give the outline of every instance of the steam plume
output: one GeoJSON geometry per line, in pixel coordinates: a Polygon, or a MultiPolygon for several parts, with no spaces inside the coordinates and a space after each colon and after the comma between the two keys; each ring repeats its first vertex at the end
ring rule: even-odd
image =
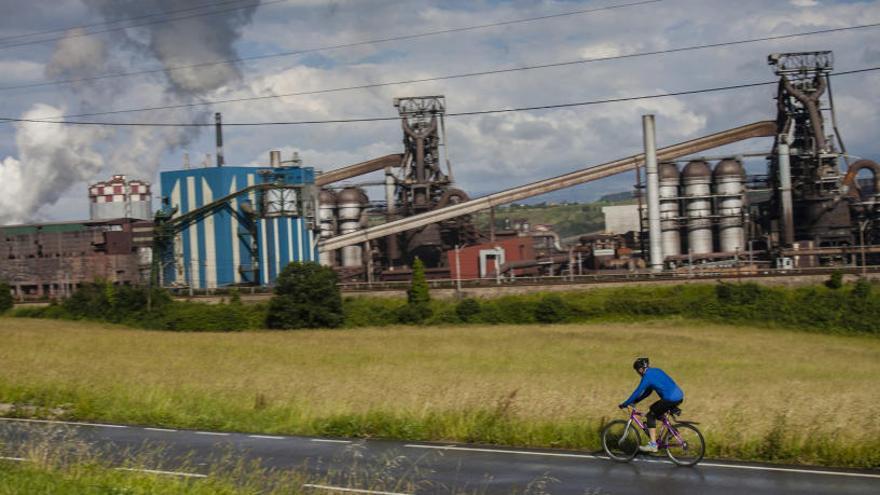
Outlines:
{"type": "MultiPolygon", "coordinates": [[[[193,17],[173,22],[155,23],[97,36],[83,36],[81,31],[74,30],[58,42],[45,70],[48,79],[75,79],[106,72],[118,72],[159,62],[166,72],[136,79],[107,79],[73,84],[62,95],[67,105],[37,103],[24,113],[23,118],[36,118],[68,113],[88,112],[115,106],[154,106],[192,102],[236,85],[242,78],[240,68],[232,64],[169,71],[169,67],[235,58],[234,44],[258,7],[260,0],[243,0],[239,3],[204,9],[197,12],[224,11],[216,14],[193,17]]],[[[24,222],[39,216],[41,208],[53,204],[70,188],[83,189],[83,203],[87,200],[83,182],[114,173],[122,173],[149,180],[155,178],[163,153],[186,145],[199,135],[198,128],[104,128],[40,124],[21,124],[16,127],[16,155],[0,160],[0,223],[24,222]]],[[[85,5],[108,21],[121,21],[158,12],[188,9],[207,5],[204,0],[81,0],[85,5]]],[[[131,115],[127,120],[160,121],[206,120],[209,112],[204,110],[170,110],[131,115]]]]}

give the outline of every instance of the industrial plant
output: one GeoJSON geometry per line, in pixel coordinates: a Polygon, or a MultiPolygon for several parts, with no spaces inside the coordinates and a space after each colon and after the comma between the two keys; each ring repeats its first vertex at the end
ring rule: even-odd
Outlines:
{"type": "Polygon", "coordinates": [[[8,259],[0,273],[20,293],[60,291],[99,275],[119,283],[154,283],[173,288],[210,289],[223,287],[271,285],[284,266],[293,261],[316,261],[335,268],[343,281],[408,280],[414,259],[424,262],[429,277],[452,280],[482,278],[500,282],[526,276],[554,276],[608,270],[625,270],[648,273],[706,269],[780,269],[868,264],[880,250],[877,199],[880,168],[876,163],[849,155],[838,129],[830,80],[833,64],[832,52],[772,54],[767,61],[779,80],[774,119],[751,123],[662,148],[656,147],[654,116],[643,116],[644,152],[474,199],[456,186],[445,134],[446,100],[444,96],[397,97],[393,103],[400,117],[402,144],[400,152],[323,173],[303,164],[296,154],[284,160],[279,151],[271,151],[268,166],[228,166],[224,163],[220,115],[216,118],[217,165],[161,172],[160,204],[153,212],[150,184],[117,176],[89,187],[92,221],[62,225],[4,226],[2,239],[8,259]],[[494,218],[495,208],[542,194],[615,175],[635,172],[634,205],[608,211],[609,224],[630,226],[627,231],[585,233],[574,241],[562,242],[552,228],[524,223],[498,228],[494,218]],[[732,156],[710,154],[711,150],[754,138],[773,138],[772,148],[732,156]],[[745,160],[765,160],[765,170],[747,174],[745,160]],[[489,210],[489,227],[479,228],[472,215],[489,210]],[[383,174],[381,180],[349,181],[374,172],[383,174]],[[120,266],[111,256],[129,257],[132,261],[120,266]],[[80,260],[76,270],[69,269],[72,257],[80,260]],[[144,226],[149,226],[149,240],[143,238],[144,226]],[[42,261],[52,257],[54,269],[42,261]],[[382,197],[368,196],[379,189],[382,197]]]}

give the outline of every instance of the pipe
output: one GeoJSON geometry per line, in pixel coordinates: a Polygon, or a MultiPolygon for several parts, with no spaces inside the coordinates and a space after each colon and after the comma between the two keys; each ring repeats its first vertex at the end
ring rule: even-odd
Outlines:
{"type": "Polygon", "coordinates": [[[790,164],[790,151],[786,135],[782,134],[778,138],[777,152],[781,200],[781,216],[783,224],[783,243],[786,247],[790,247],[794,241],[794,228],[791,175],[790,164]]]}
{"type": "Polygon", "coordinates": [[[873,176],[874,182],[874,195],[880,194],[880,165],[872,161],[865,159],[861,159],[852,164],[848,169],[844,178],[842,184],[848,187],[847,194],[857,199],[860,199],[860,188],[857,182],[857,176],[860,171],[864,169],[870,170],[873,176]]]}
{"type": "Polygon", "coordinates": [[[656,150],[655,119],[653,114],[642,116],[646,171],[648,217],[650,264],[652,271],[663,271],[663,255],[661,237],[659,194],[659,183],[656,150]]]}
{"type": "Polygon", "coordinates": [[[815,92],[808,95],[794,87],[784,75],[781,80],[785,89],[805,106],[809,114],[816,145],[816,152],[820,153],[826,150],[827,144],[822,123],[822,117],[819,108],[819,99],[826,88],[826,82],[824,78],[817,77],[818,83],[815,92]]]}
{"type": "Polygon", "coordinates": [[[223,151],[222,121],[221,113],[216,111],[215,116],[216,152],[216,159],[217,167],[222,167],[225,163],[223,151]]]}

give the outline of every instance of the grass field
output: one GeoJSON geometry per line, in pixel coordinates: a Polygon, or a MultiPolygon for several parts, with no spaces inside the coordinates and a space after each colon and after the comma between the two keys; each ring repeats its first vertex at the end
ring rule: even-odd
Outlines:
{"type": "Polygon", "coordinates": [[[839,336],[694,323],[686,320],[661,320],[638,324],[482,326],[231,333],[174,333],[133,330],[96,323],[0,318],[0,402],[63,408],[71,418],[182,427],[255,432],[466,441],[515,445],[597,449],[600,424],[621,414],[616,407],[638,382],[630,366],[634,356],[646,355],[676,378],[686,393],[685,418],[701,421],[711,456],[867,467],[880,467],[880,416],[872,413],[877,401],[876,375],[880,374],[880,338],[839,336]]]}

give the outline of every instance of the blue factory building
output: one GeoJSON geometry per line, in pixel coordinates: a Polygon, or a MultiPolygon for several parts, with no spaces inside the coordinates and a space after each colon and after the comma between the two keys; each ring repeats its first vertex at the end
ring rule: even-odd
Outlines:
{"type": "Polygon", "coordinates": [[[162,285],[206,289],[237,285],[270,285],[290,261],[318,261],[315,209],[314,171],[311,167],[281,166],[280,156],[273,156],[274,167],[216,167],[162,172],[160,178],[163,207],[171,216],[174,226],[172,244],[163,256],[161,269],[162,285]]]}

